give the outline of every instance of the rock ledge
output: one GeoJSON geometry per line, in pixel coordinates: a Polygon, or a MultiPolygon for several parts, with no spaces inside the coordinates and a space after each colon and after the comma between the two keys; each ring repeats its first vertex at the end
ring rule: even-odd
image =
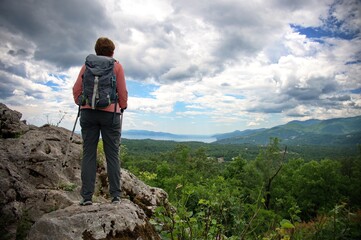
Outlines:
{"type": "Polygon", "coordinates": [[[120,204],[94,204],[90,206],[81,206],[73,205],[61,210],[56,211],[42,216],[35,224],[32,228],[28,236],[29,239],[47,240],[50,235],[52,240],[77,240],[86,239],[90,240],[97,239],[117,239],[121,240],[126,239],[136,239],[140,240],[144,239],[160,240],[160,238],[155,232],[153,228],[149,223],[146,216],[143,211],[129,200],[123,199],[120,204]]]}

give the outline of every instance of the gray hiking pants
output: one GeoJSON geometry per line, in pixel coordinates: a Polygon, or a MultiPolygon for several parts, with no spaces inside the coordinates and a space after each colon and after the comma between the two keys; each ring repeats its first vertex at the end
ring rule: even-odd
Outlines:
{"type": "Polygon", "coordinates": [[[114,113],[97,110],[83,109],[81,111],[80,120],[81,130],[83,141],[83,157],[81,167],[81,181],[82,179],[81,196],[85,199],[91,199],[94,192],[95,185],[97,164],[96,160],[97,156],[97,147],[99,139],[101,133],[105,155],[106,157],[108,178],[109,182],[109,192],[112,197],[120,197],[120,166],[119,155],[120,133],[120,118],[118,113],[114,117],[114,113]]]}

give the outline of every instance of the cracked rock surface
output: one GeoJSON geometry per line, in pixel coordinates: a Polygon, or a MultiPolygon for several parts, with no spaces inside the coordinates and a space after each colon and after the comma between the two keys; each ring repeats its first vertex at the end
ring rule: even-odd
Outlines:
{"type": "Polygon", "coordinates": [[[155,233],[153,228],[148,221],[144,211],[127,199],[123,199],[120,204],[110,204],[112,203],[102,204],[98,203],[93,205],[84,207],[75,205],[70,206],[64,209],[53,212],[45,215],[39,220],[35,224],[32,228],[29,234],[29,239],[46,240],[50,235],[52,239],[71,239],[75,240],[80,239],[136,239],[149,239],[160,240],[160,237],[155,233]]]}
{"type": "Polygon", "coordinates": [[[50,125],[39,127],[26,125],[24,121],[20,121],[21,114],[8,108],[0,102],[0,124],[1,130],[0,149],[0,236],[4,239],[16,239],[16,235],[26,234],[30,231],[29,239],[155,239],[159,238],[147,220],[153,213],[156,207],[167,202],[167,194],[161,189],[150,187],[126,170],[121,170],[122,191],[125,198],[118,206],[109,204],[110,200],[102,196],[96,197],[94,206],[79,207],[78,203],[81,198],[79,193],[81,184],[81,171],[82,141],[81,136],[75,134],[70,142],[71,131],[50,125]],[[61,229],[65,229],[70,238],[64,237],[65,232],[61,229]]]}

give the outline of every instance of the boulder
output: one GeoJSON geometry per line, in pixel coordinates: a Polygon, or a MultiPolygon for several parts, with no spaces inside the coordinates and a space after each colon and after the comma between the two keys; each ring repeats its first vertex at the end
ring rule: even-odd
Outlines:
{"type": "Polygon", "coordinates": [[[52,240],[81,240],[86,239],[91,240],[96,239],[143,240],[160,240],[160,238],[148,221],[146,216],[140,208],[127,199],[123,199],[120,204],[96,204],[84,207],[75,205],[70,206],[64,209],[56,211],[43,215],[34,225],[31,229],[27,239],[48,240],[50,235],[52,240]]]}
{"type": "Polygon", "coordinates": [[[168,204],[168,196],[166,192],[162,189],[148,186],[144,182],[140,181],[137,177],[128,171],[122,168],[121,172],[122,192],[127,196],[135,203],[140,206],[147,215],[147,216],[151,217],[157,207],[164,204],[168,204]]]}
{"type": "Polygon", "coordinates": [[[59,209],[69,206],[79,199],[77,191],[80,185],[80,166],[79,166],[81,151],[80,137],[78,135],[75,142],[69,142],[69,131],[65,129],[47,125],[42,127],[32,127],[23,134],[15,138],[4,138],[0,139],[0,214],[8,220],[1,224],[9,235],[13,236],[19,231],[18,224],[25,219],[32,224],[44,214],[59,209]],[[68,162],[67,166],[63,166],[68,144],[69,146],[68,157],[68,162]],[[69,192],[67,186],[74,186],[73,190],[69,192]]]}
{"type": "MultiPolygon", "coordinates": [[[[65,220],[64,214],[74,211],[79,215],[71,221],[78,219],[89,219],[96,218],[101,215],[109,215],[113,219],[117,218],[114,224],[118,227],[113,229],[112,234],[118,237],[111,237],[110,230],[104,235],[95,234],[93,226],[83,225],[79,231],[76,224],[71,231],[80,232],[87,228],[84,236],[88,236],[88,239],[108,239],[138,239],[136,238],[119,238],[120,231],[131,236],[131,231],[151,233],[150,226],[148,219],[153,214],[156,207],[167,202],[167,193],[161,189],[148,186],[127,170],[121,169],[121,175],[122,191],[125,199],[123,203],[118,206],[109,205],[110,200],[101,195],[95,196],[95,205],[83,208],[77,205],[80,199],[81,172],[82,141],[81,136],[75,134],[70,142],[71,131],[50,125],[39,127],[32,126],[20,127],[24,130],[16,132],[16,138],[10,138],[8,132],[0,138],[0,216],[0,235],[7,239],[13,239],[17,236],[26,235],[35,222],[33,233],[40,237],[42,230],[47,234],[48,229],[53,229],[52,235],[61,228],[55,226],[42,228],[47,220],[51,218],[51,222],[61,222],[65,220]],[[130,228],[119,228],[123,223],[130,228]],[[140,223],[135,227],[131,224],[140,223]],[[128,218],[121,218],[124,214],[128,218]],[[38,220],[42,223],[37,224],[38,220]]],[[[21,114],[14,113],[4,105],[0,104],[1,109],[6,109],[5,114],[1,114],[1,124],[5,123],[6,129],[16,125],[21,126],[20,120],[21,114]]],[[[140,239],[157,239],[157,235],[153,233],[152,238],[146,238],[138,232],[140,239]]],[[[97,183],[105,181],[99,178],[101,174],[97,173],[97,183]]]]}
{"type": "Polygon", "coordinates": [[[29,128],[24,121],[20,121],[22,114],[19,112],[10,109],[5,105],[2,103],[0,103],[0,137],[5,138],[12,138],[17,137],[28,130],[29,130],[29,128]]]}

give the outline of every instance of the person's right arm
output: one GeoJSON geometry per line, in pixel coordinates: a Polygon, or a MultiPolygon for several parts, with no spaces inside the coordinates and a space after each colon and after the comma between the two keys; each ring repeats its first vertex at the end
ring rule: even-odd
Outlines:
{"type": "Polygon", "coordinates": [[[73,95],[74,101],[78,106],[79,102],[79,98],[82,93],[82,80],[85,69],[85,65],[83,65],[80,71],[76,81],[73,87],[73,95]]]}
{"type": "Polygon", "coordinates": [[[115,68],[116,80],[118,96],[118,103],[121,109],[127,109],[128,93],[126,85],[125,77],[123,68],[121,64],[117,62],[116,64],[115,62],[115,68]]]}

